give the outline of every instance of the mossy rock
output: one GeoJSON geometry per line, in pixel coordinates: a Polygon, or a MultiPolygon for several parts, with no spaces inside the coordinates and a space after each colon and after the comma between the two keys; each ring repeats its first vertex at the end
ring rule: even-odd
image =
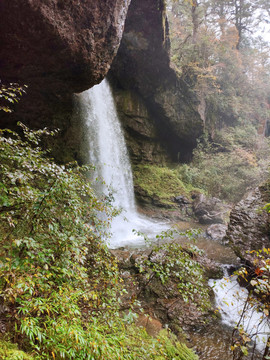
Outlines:
{"type": "Polygon", "coordinates": [[[183,183],[177,174],[174,170],[167,167],[161,167],[154,165],[136,165],[133,170],[135,189],[135,191],[141,201],[145,203],[150,203],[153,205],[159,206],[167,208],[176,208],[178,207],[174,200],[175,197],[181,195],[185,196],[189,199],[191,194],[195,189],[183,183]]]}
{"type": "Polygon", "coordinates": [[[34,360],[34,358],[30,355],[25,353],[24,351],[18,350],[18,348],[17,344],[13,344],[9,342],[1,340],[0,341],[0,359],[3,360],[34,360]]]}

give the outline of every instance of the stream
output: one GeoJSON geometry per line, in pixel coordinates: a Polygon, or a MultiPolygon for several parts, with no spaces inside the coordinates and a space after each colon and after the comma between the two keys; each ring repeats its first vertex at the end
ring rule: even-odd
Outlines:
{"type": "MultiPolygon", "coordinates": [[[[156,221],[139,213],[136,208],[133,186],[132,171],[122,129],[119,121],[110,87],[107,81],[103,80],[101,84],[95,86],[79,95],[81,116],[85,119],[89,135],[90,149],[89,162],[94,164],[96,168],[95,177],[99,177],[98,191],[113,198],[113,205],[124,211],[112,221],[111,230],[112,236],[108,244],[111,249],[123,247],[141,248],[146,245],[142,236],[134,234],[133,229],[144,233],[152,239],[162,231],[169,228],[170,224],[160,221],[156,221]]],[[[189,334],[188,340],[199,356],[201,360],[228,360],[232,358],[230,349],[232,329],[239,317],[239,311],[245,298],[246,294],[239,286],[234,278],[228,278],[226,273],[228,266],[239,266],[239,260],[230,248],[204,236],[200,236],[196,244],[200,248],[205,251],[206,256],[218,263],[224,268],[224,278],[219,280],[210,280],[209,284],[214,290],[216,303],[220,310],[220,318],[203,329],[197,330],[189,334]],[[235,300],[239,293],[242,294],[242,300],[235,300]]],[[[262,314],[255,313],[256,317],[250,314],[248,320],[247,332],[252,332],[254,324],[260,322],[262,314]]],[[[185,230],[199,226],[197,223],[180,222],[176,226],[181,230],[185,230]]],[[[263,350],[264,346],[260,338],[259,352],[263,350]]],[[[264,332],[270,331],[269,327],[260,330],[264,332]]]]}

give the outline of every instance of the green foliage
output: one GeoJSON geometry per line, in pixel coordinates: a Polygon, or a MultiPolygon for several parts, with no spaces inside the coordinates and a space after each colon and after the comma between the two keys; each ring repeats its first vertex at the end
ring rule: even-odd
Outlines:
{"type": "Polygon", "coordinates": [[[33,357],[18,349],[17,345],[6,341],[0,340],[0,358],[3,360],[33,360],[33,357]]]}
{"type": "MultiPolygon", "coordinates": [[[[257,311],[261,311],[265,316],[264,320],[263,317],[258,325],[259,327],[262,322],[266,322],[270,325],[270,253],[270,248],[262,248],[264,249],[248,251],[249,256],[252,260],[249,269],[241,268],[235,274],[240,277],[242,283],[244,283],[249,290],[249,294],[246,301],[246,304],[243,308],[241,318],[245,317],[246,310],[252,306],[257,311]]],[[[248,355],[248,353],[254,351],[254,347],[250,345],[251,340],[239,323],[233,333],[232,342],[232,350],[234,355],[233,359],[236,360],[242,359],[243,355],[248,355]]],[[[270,337],[266,338],[266,348],[262,359],[267,359],[270,355],[270,337]]]]}
{"type": "MultiPolygon", "coordinates": [[[[164,330],[160,332],[158,340],[162,343],[166,351],[166,352],[171,359],[188,360],[197,360],[199,359],[197,355],[196,355],[184,344],[179,343],[174,335],[164,330]]],[[[163,359],[163,357],[157,355],[156,360],[163,359]]]]}
{"type": "Polygon", "coordinates": [[[0,272],[1,296],[12,306],[16,305],[15,320],[15,331],[27,336],[30,346],[42,354],[55,346],[54,340],[59,341],[59,336],[65,336],[75,317],[78,317],[78,323],[73,322],[78,332],[84,332],[80,317],[79,301],[86,301],[91,306],[96,306],[98,301],[106,307],[110,305],[110,298],[116,290],[109,290],[108,282],[113,289],[117,281],[116,267],[102,241],[107,232],[108,219],[114,214],[109,205],[99,201],[86,177],[88,168],[80,168],[75,164],[60,167],[47,158],[47,153],[38,146],[41,135],[51,135],[47,130],[32,132],[22,125],[25,141],[15,133],[1,130],[0,201],[0,229],[1,233],[0,272]],[[103,287],[102,296],[98,290],[98,286],[103,287]],[[57,328],[61,328],[62,334],[58,335],[57,328]],[[102,211],[108,217],[100,217],[102,211]],[[7,132],[10,136],[4,137],[7,132]]]}
{"type": "Polygon", "coordinates": [[[140,272],[145,273],[147,278],[151,280],[154,276],[158,278],[162,284],[167,284],[168,296],[170,291],[168,289],[175,288],[173,284],[177,284],[177,291],[181,296],[184,302],[188,303],[189,302],[196,306],[198,310],[205,311],[210,308],[209,293],[204,272],[204,270],[197,260],[197,256],[203,252],[193,243],[200,231],[196,230],[189,230],[185,232],[180,232],[175,229],[163,232],[162,234],[156,236],[156,241],[166,242],[160,245],[154,245],[150,255],[143,263],[139,264],[140,272]],[[177,236],[183,236],[189,239],[189,243],[184,246],[174,240],[177,236]]]}
{"type": "Polygon", "coordinates": [[[134,168],[134,182],[136,186],[143,190],[144,195],[153,199],[156,204],[163,206],[175,206],[173,199],[175,196],[182,195],[189,197],[195,192],[203,192],[231,202],[238,202],[243,196],[248,188],[257,186],[265,179],[268,173],[269,154],[269,146],[267,139],[259,138],[256,128],[250,124],[245,126],[227,127],[217,132],[211,142],[207,133],[198,141],[198,145],[193,154],[193,159],[191,163],[179,165],[175,168],[161,167],[154,165],[136,165],[134,168]]]}
{"type": "Polygon", "coordinates": [[[179,177],[184,183],[188,183],[195,187],[203,189],[210,195],[232,202],[236,202],[241,199],[249,187],[254,187],[260,184],[267,175],[269,156],[269,147],[266,141],[260,144],[261,148],[258,150],[258,141],[256,135],[256,130],[251,126],[246,127],[226,128],[219,132],[211,143],[206,137],[200,142],[194,152],[193,160],[190,164],[186,164],[179,166],[177,171],[179,177]],[[262,151],[264,146],[267,151],[262,151]]]}
{"type": "MultiPolygon", "coordinates": [[[[48,153],[40,148],[39,144],[42,137],[54,134],[46,129],[34,132],[22,125],[24,139],[9,130],[1,130],[0,137],[0,290],[1,300],[7,310],[2,316],[8,317],[11,329],[10,335],[21,348],[29,350],[35,359],[75,359],[80,360],[125,359],[129,360],[142,359],[182,359],[180,352],[189,354],[190,359],[196,359],[195,355],[168,335],[156,340],[148,335],[145,330],[130,323],[130,316],[121,315],[121,296],[122,290],[116,260],[110,253],[103,241],[109,237],[109,223],[115,212],[109,202],[99,201],[88,179],[89,167],[78,167],[75,163],[64,166],[58,165],[48,158],[48,153]],[[177,350],[173,352],[174,345],[177,350]]],[[[1,350],[8,359],[31,359],[31,357],[18,350],[3,347],[1,350]]]]}
{"type": "Polygon", "coordinates": [[[176,196],[181,195],[185,195],[189,197],[191,192],[199,190],[186,183],[186,185],[179,177],[176,171],[167,167],[161,167],[154,165],[136,165],[133,170],[134,180],[135,186],[139,186],[145,192],[147,196],[153,198],[162,205],[167,206],[176,206],[172,199],[176,196]]]}
{"type": "Polygon", "coordinates": [[[10,105],[18,102],[19,97],[23,95],[23,93],[27,93],[25,89],[28,87],[26,85],[20,86],[19,84],[15,83],[11,83],[7,86],[3,84],[2,85],[0,81],[0,110],[4,111],[5,112],[12,112],[12,108],[11,110],[10,105]]]}
{"type": "Polygon", "coordinates": [[[242,1],[213,0],[191,1],[182,0],[178,1],[169,0],[168,4],[171,41],[172,47],[171,56],[172,64],[181,78],[196,94],[200,103],[200,113],[204,122],[206,130],[211,132],[220,127],[231,125],[252,123],[257,124],[262,133],[269,114],[269,99],[270,89],[269,85],[270,69],[269,44],[261,38],[252,39],[251,32],[258,33],[257,26],[261,19],[263,12],[255,9],[266,9],[264,1],[242,1]],[[245,38],[248,30],[248,38],[245,38]]]}

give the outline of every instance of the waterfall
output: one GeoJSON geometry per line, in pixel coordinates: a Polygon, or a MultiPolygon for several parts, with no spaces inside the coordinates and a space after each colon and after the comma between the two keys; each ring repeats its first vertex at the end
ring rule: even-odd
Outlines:
{"type": "Polygon", "coordinates": [[[143,238],[135,235],[131,230],[135,229],[142,232],[155,234],[163,230],[164,226],[149,220],[137,213],[135,203],[132,171],[123,133],[116,109],[110,86],[106,79],[99,84],[79,95],[81,113],[85,120],[88,129],[89,137],[89,145],[90,149],[89,158],[90,163],[94,164],[97,170],[97,175],[105,182],[100,182],[101,191],[107,195],[112,195],[114,200],[113,204],[118,208],[122,208],[122,214],[112,221],[112,237],[109,244],[112,248],[128,245],[139,245],[144,243],[143,238]]]}
{"type": "Polygon", "coordinates": [[[237,325],[240,320],[240,324],[249,335],[252,341],[256,341],[256,350],[263,352],[266,344],[267,338],[270,332],[270,328],[265,315],[250,304],[246,305],[244,317],[240,318],[248,296],[248,291],[237,283],[237,276],[229,276],[227,269],[230,265],[225,266],[223,267],[224,271],[224,278],[217,280],[209,279],[209,285],[213,288],[215,295],[215,299],[218,310],[219,309],[223,323],[233,327],[237,325]]]}
{"type": "MultiPolygon", "coordinates": [[[[98,174],[105,182],[114,195],[115,205],[124,209],[129,212],[135,210],[135,201],[134,197],[132,172],[127,150],[123,134],[116,110],[113,97],[108,83],[105,79],[102,83],[81,94],[81,101],[87,109],[86,114],[87,118],[86,120],[89,131],[90,152],[89,157],[90,162],[96,166],[98,174]]],[[[102,187],[103,192],[108,192],[106,186],[102,187]]]]}

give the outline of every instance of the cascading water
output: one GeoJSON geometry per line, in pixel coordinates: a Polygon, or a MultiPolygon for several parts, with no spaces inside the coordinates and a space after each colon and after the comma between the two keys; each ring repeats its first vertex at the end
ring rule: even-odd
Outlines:
{"type": "Polygon", "coordinates": [[[112,248],[128,245],[139,245],[144,243],[143,238],[135,235],[132,231],[134,229],[149,234],[149,230],[152,235],[164,230],[164,225],[156,223],[145,218],[136,212],[133,184],[132,172],[127,149],[122,129],[117,114],[116,109],[110,87],[107,81],[103,80],[100,84],[84,92],[79,95],[81,111],[85,119],[89,134],[90,150],[89,161],[96,166],[98,176],[105,181],[100,183],[101,189],[104,194],[113,196],[115,206],[122,209],[122,214],[116,217],[112,222],[112,237],[109,244],[112,248]]]}
{"type": "Polygon", "coordinates": [[[265,315],[250,304],[246,304],[248,293],[247,289],[242,287],[238,284],[236,276],[229,276],[227,269],[229,265],[223,267],[225,277],[219,280],[209,280],[209,285],[213,287],[217,307],[220,309],[221,318],[223,323],[229,326],[234,327],[238,324],[243,327],[244,331],[248,334],[252,341],[256,342],[256,349],[259,351],[263,351],[265,347],[267,339],[270,333],[270,328],[265,315]],[[245,306],[244,316],[242,313],[245,306]]]}

